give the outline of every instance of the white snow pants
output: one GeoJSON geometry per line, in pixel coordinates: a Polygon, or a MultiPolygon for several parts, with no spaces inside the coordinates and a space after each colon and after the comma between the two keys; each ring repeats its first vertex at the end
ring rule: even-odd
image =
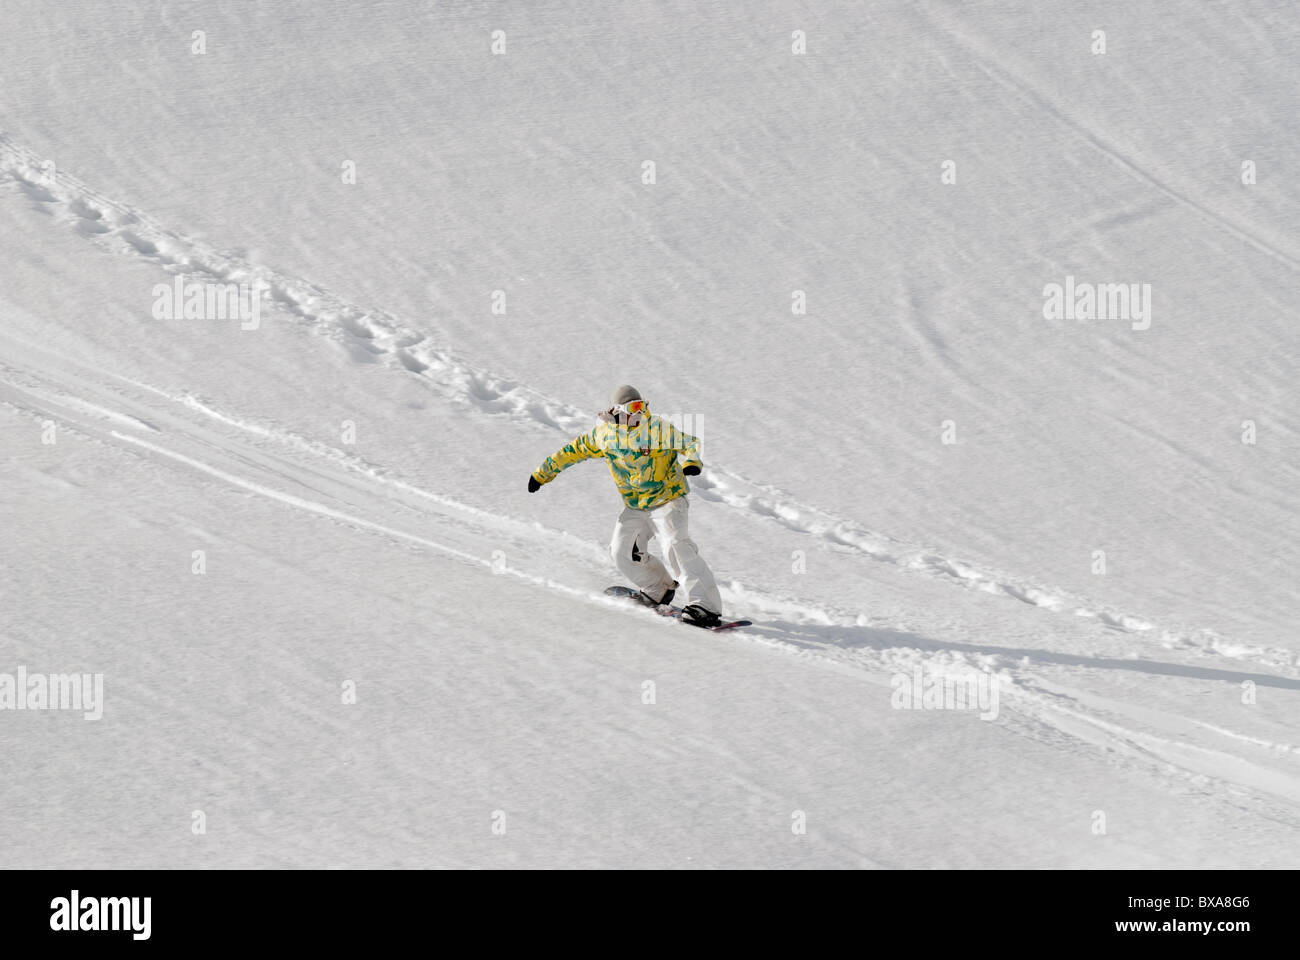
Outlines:
{"type": "Polygon", "coordinates": [[[713,613],[721,614],[721,599],[714,577],[688,533],[688,500],[684,496],[645,510],[626,507],[617,519],[611,544],[611,554],[618,568],[636,587],[657,598],[667,591],[676,579],[680,584],[672,602],[683,605],[695,602],[713,613]],[[673,573],[658,559],[648,553],[648,542],[658,535],[664,556],[673,573]]]}

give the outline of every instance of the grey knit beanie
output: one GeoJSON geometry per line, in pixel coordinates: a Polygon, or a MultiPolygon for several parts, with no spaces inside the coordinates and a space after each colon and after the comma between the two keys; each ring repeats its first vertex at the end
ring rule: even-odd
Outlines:
{"type": "Polygon", "coordinates": [[[613,392],[611,400],[613,405],[615,406],[632,401],[643,399],[640,394],[634,387],[625,384],[617,387],[613,392]]]}

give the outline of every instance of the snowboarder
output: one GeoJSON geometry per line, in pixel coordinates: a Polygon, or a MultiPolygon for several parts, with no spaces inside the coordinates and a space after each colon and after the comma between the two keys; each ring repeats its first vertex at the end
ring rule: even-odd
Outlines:
{"type": "Polygon", "coordinates": [[[560,449],[529,476],[528,491],[533,494],[570,465],[589,458],[605,457],[625,505],[616,522],[610,550],[616,566],[640,591],[638,599],[651,606],[670,603],[679,585],[688,598],[681,618],[702,627],[720,624],[721,599],[714,577],[688,533],[688,486],[684,476],[700,474],[699,440],[678,430],[671,423],[650,414],[647,403],[636,389],[624,384],[613,391],[611,408],[599,414],[599,424],[560,449]],[[647,552],[648,542],[658,534],[665,558],[681,582],[674,580],[664,563],[647,552]]]}

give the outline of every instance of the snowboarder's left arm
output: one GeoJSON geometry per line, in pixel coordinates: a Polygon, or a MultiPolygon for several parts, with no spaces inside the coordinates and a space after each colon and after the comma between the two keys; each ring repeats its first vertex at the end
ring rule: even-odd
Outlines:
{"type": "Polygon", "coordinates": [[[700,458],[700,442],[698,438],[680,431],[675,431],[674,446],[679,450],[678,459],[684,474],[694,476],[700,473],[702,466],[702,462],[700,458]]]}

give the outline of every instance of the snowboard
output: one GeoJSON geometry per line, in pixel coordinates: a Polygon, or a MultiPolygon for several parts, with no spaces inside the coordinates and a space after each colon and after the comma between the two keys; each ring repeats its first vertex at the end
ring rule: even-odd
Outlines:
{"type": "Polygon", "coordinates": [[[735,628],[752,625],[752,620],[741,620],[725,621],[715,626],[702,626],[681,619],[682,607],[662,604],[658,605],[652,605],[641,599],[638,590],[624,586],[617,585],[608,587],[604,592],[606,595],[623,598],[649,607],[662,616],[715,632],[720,632],[735,628]]]}

